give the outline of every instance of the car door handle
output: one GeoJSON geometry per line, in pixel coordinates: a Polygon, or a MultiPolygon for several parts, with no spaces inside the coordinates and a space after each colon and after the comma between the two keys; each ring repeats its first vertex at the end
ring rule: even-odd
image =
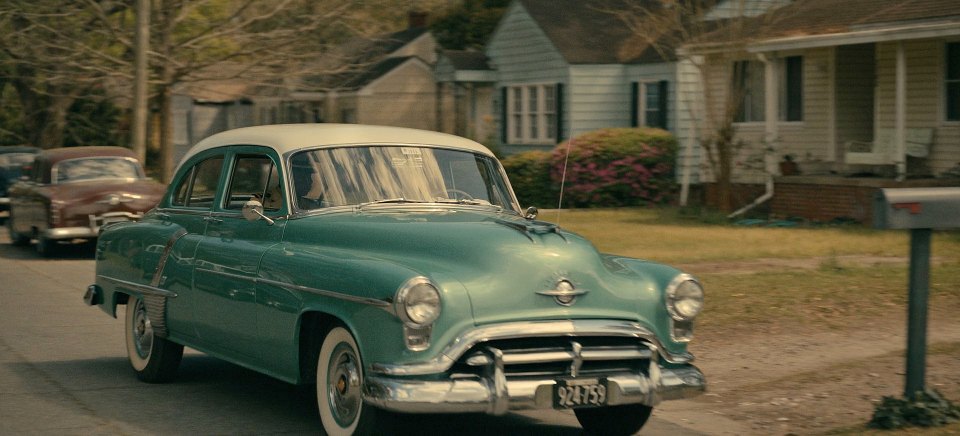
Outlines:
{"type": "Polygon", "coordinates": [[[219,218],[207,216],[203,218],[203,221],[210,223],[218,224],[223,222],[223,220],[219,218]]]}

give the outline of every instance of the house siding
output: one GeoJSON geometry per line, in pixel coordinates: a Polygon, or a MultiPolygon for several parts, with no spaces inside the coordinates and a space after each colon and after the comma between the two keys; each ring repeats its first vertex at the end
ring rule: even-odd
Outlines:
{"type": "Polygon", "coordinates": [[[627,70],[624,65],[575,65],[570,68],[569,92],[567,97],[568,113],[568,130],[571,138],[593,130],[612,127],[630,127],[631,98],[629,81],[626,76],[627,70]]]}

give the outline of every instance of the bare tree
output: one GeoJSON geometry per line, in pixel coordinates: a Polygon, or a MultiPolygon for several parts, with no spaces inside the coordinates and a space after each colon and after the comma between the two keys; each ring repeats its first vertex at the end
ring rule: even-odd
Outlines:
{"type": "MultiPolygon", "coordinates": [[[[149,70],[150,93],[159,116],[159,139],[161,178],[168,180],[174,168],[171,107],[173,86],[191,82],[242,79],[252,87],[283,87],[286,81],[306,72],[313,74],[335,73],[346,67],[340,62],[316,62],[335,53],[331,49],[358,35],[374,35],[389,29],[408,9],[421,3],[414,0],[377,0],[358,2],[335,0],[151,0],[149,70]]],[[[30,130],[46,136],[31,138],[30,142],[46,147],[58,146],[63,141],[54,134],[61,130],[66,109],[74,99],[89,92],[90,86],[110,87],[115,95],[128,95],[134,76],[133,57],[135,24],[133,4],[128,0],[5,0],[0,7],[0,74],[16,86],[22,103],[29,113],[24,120],[37,124],[30,130]]],[[[119,103],[126,107],[130,102],[124,97],[119,103]]]]}
{"type": "MultiPolygon", "coordinates": [[[[87,38],[88,33],[98,26],[98,18],[86,12],[85,7],[77,2],[65,2],[49,0],[7,0],[0,3],[0,76],[15,90],[23,110],[22,121],[25,125],[23,142],[45,148],[56,147],[62,145],[67,111],[79,95],[90,94],[91,89],[102,86],[102,81],[89,74],[89,69],[96,69],[103,57],[87,58],[75,48],[77,44],[83,44],[89,52],[108,53],[112,42],[87,38]],[[76,65],[85,65],[81,70],[76,65]]],[[[122,4],[104,6],[104,13],[113,15],[124,9],[122,4]]]]}
{"type": "MultiPolygon", "coordinates": [[[[697,93],[698,104],[688,105],[688,118],[695,121],[693,126],[695,139],[702,148],[707,164],[718,190],[718,207],[727,213],[733,209],[732,183],[735,158],[744,143],[736,139],[735,123],[743,108],[744,89],[740,87],[743,70],[734,67],[735,61],[747,58],[746,46],[765,25],[761,12],[782,2],[778,0],[651,0],[638,2],[628,2],[624,8],[610,12],[617,14],[633,34],[634,43],[625,46],[625,50],[655,50],[665,59],[675,59],[682,68],[692,69],[699,83],[693,85],[697,93]],[[715,86],[725,82],[728,86],[715,86]]],[[[678,96],[679,100],[690,96],[678,96]]]]}

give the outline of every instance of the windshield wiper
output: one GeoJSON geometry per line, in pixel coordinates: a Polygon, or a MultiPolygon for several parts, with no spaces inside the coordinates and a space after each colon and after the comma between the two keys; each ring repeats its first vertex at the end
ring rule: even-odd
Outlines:
{"type": "Polygon", "coordinates": [[[394,204],[417,203],[424,203],[423,201],[406,199],[402,197],[397,198],[385,199],[376,200],[368,202],[360,203],[356,206],[362,208],[369,205],[378,204],[394,203],[394,204]]]}
{"type": "Polygon", "coordinates": [[[487,206],[492,206],[492,203],[486,200],[474,199],[438,199],[434,202],[448,204],[478,205],[487,206]]]}

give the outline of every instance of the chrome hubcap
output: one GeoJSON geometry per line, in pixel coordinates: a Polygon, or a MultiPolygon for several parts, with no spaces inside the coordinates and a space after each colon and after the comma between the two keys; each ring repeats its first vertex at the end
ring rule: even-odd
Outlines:
{"type": "Polygon", "coordinates": [[[346,428],[353,423],[359,412],[362,401],[360,389],[360,377],[359,362],[352,348],[347,345],[341,343],[336,348],[331,358],[327,380],[327,394],[329,398],[330,409],[339,425],[346,428]]]}
{"type": "Polygon", "coordinates": [[[145,359],[149,357],[153,341],[154,335],[151,323],[146,313],[142,300],[137,300],[136,310],[133,322],[133,328],[134,342],[137,353],[140,357],[145,359]]]}

